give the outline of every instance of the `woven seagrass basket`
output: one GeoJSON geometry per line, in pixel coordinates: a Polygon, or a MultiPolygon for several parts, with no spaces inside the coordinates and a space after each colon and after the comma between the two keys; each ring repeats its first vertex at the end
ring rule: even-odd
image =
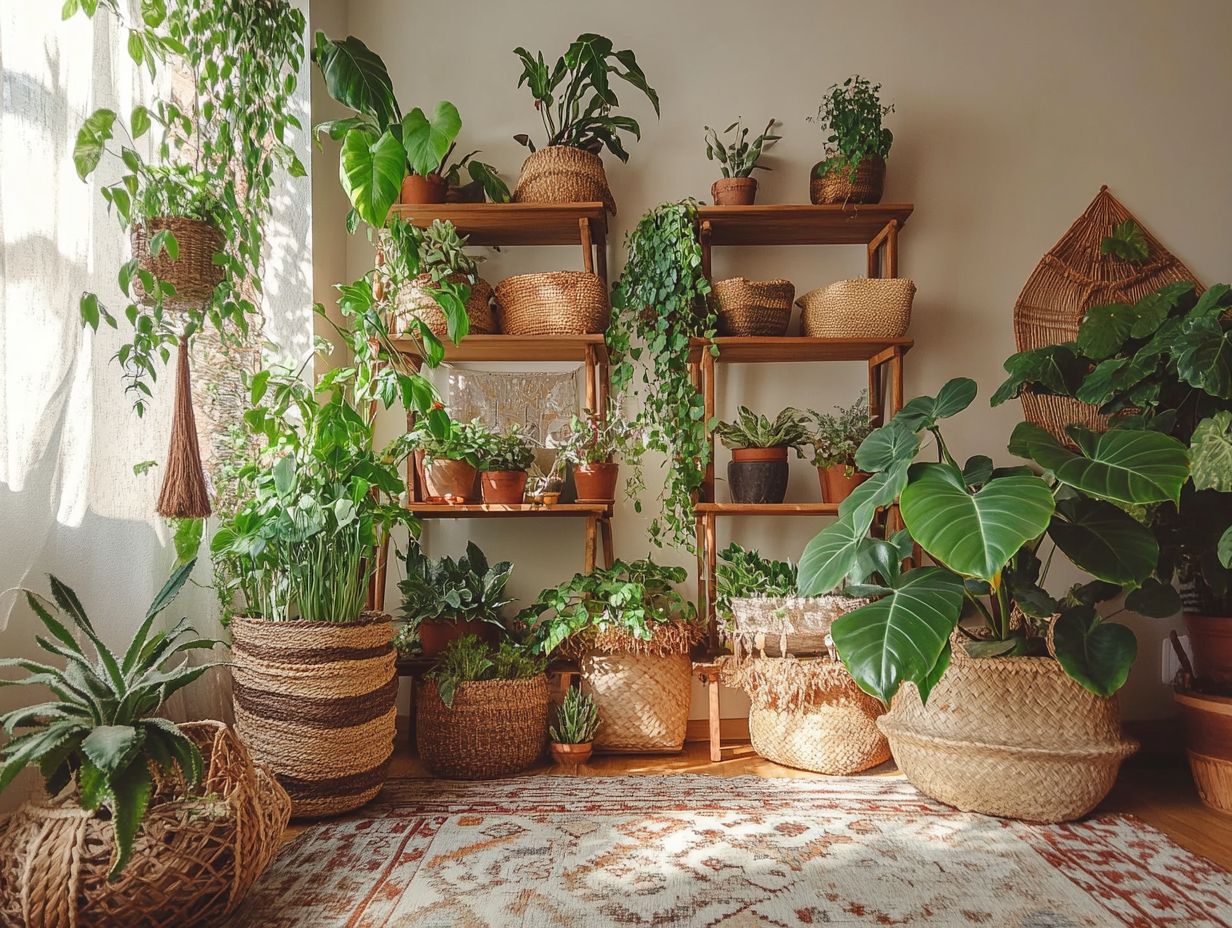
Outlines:
{"type": "Polygon", "coordinates": [[[870,600],[839,596],[824,596],[812,598],[786,597],[739,597],[731,599],[731,616],[729,631],[737,660],[743,653],[762,657],[801,656],[828,654],[826,640],[835,619],[867,604],[870,600]]]}
{"type": "Polygon", "coordinates": [[[432,680],[421,681],[416,690],[416,737],[418,754],[434,775],[464,779],[490,779],[516,774],[534,765],[543,754],[547,742],[549,697],[546,675],[526,679],[465,682],[458,685],[451,708],[444,705],[432,680]]]}
{"type": "MultiPolygon", "coordinates": [[[[413,319],[420,318],[439,339],[448,338],[447,319],[432,295],[432,282],[429,274],[421,274],[400,288],[395,301],[394,311],[396,332],[405,332],[413,319]]],[[[469,322],[469,334],[494,334],[498,332],[497,322],[491,307],[492,287],[486,280],[480,279],[470,285],[470,296],[465,305],[469,322]]],[[[452,283],[464,283],[467,279],[462,275],[452,275],[447,279],[452,283]]]]}
{"type": "Polygon", "coordinates": [[[293,818],[332,816],[358,808],[375,797],[383,785],[394,742],[397,688],[392,622],[386,614],[366,613],[358,622],[344,623],[296,621],[280,622],[238,617],[232,622],[233,646],[232,686],[237,730],[257,761],[268,765],[291,797],[293,818]]]}
{"type": "Polygon", "coordinates": [[[894,759],[905,776],[919,791],[962,810],[1038,822],[1068,821],[1088,814],[1111,790],[1122,761],[1137,749],[1137,743],[1121,736],[1116,698],[1097,697],[1072,680],[1055,660],[1047,657],[971,658],[956,639],[951,664],[923,705],[914,684],[906,684],[895,697],[890,711],[877,722],[889,740],[894,759]]]}
{"type": "Polygon", "coordinates": [[[114,846],[114,824],[78,806],[72,794],[25,804],[0,822],[0,924],[31,928],[185,928],[213,924],[239,905],[280,847],[290,810],[289,798],[267,770],[253,764],[246,749],[228,727],[218,722],[195,722],[180,727],[201,749],[206,766],[200,798],[171,799],[182,786],[178,780],[161,782],[134,841],[132,859],[114,882],[107,879],[114,846]]]}
{"type": "Polygon", "coordinates": [[[742,276],[718,281],[713,286],[717,311],[719,334],[730,336],[786,336],[791,315],[795,289],[790,281],[782,279],[751,281],[742,276]]]}
{"type": "MultiPolygon", "coordinates": [[[[1104,187],[1059,241],[1045,255],[1026,282],[1014,306],[1013,321],[1017,350],[1022,351],[1073,341],[1089,308],[1114,303],[1132,303],[1168,284],[1182,281],[1195,283],[1198,293],[1203,289],[1190,270],[1144,229],[1149,253],[1145,264],[1134,264],[1101,252],[1101,243],[1119,224],[1136,218],[1104,187]]],[[[1099,432],[1108,428],[1109,420],[1095,407],[1072,398],[1025,392],[1021,398],[1025,419],[1047,429],[1060,440],[1070,443],[1064,427],[1073,423],[1099,432]]]]}
{"type": "Polygon", "coordinates": [[[526,159],[512,195],[512,202],[533,203],[564,203],[603,202],[612,215],[616,214],[616,205],[609,188],[601,157],[591,152],[570,146],[550,146],[531,153],[526,159]]]}
{"type": "Polygon", "coordinates": [[[883,194],[886,166],[884,159],[878,156],[864,157],[854,172],[843,169],[830,169],[819,175],[815,166],[810,178],[810,198],[813,204],[879,203],[883,194]]]}
{"type": "Polygon", "coordinates": [[[837,282],[805,293],[796,302],[801,308],[801,326],[804,335],[811,337],[836,338],[898,338],[905,335],[910,322],[912,303],[916,288],[912,280],[899,278],[875,279],[857,278],[837,282]]]}
{"type": "Polygon", "coordinates": [[[569,335],[600,334],[606,330],[610,319],[610,307],[607,290],[598,275],[582,271],[556,271],[512,276],[497,284],[495,290],[496,299],[499,306],[501,331],[510,335],[569,335]]]}
{"type": "MultiPolygon", "coordinates": [[[[163,305],[173,309],[199,308],[211,300],[215,289],[223,278],[223,267],[214,264],[214,255],[223,249],[225,241],[221,231],[206,221],[180,217],[156,217],[133,225],[129,235],[132,253],[141,269],[151,272],[159,281],[172,284],[177,292],[164,298],[163,305]],[[151,257],[149,239],[160,231],[169,231],[175,236],[179,255],[174,261],[164,248],[156,257],[151,257]]],[[[144,303],[153,302],[135,274],[131,286],[137,300],[144,303]]]]}

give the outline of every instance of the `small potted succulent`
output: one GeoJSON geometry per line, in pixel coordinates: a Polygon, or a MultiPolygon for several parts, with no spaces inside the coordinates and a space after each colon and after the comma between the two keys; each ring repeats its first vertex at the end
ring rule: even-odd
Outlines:
{"type": "Polygon", "coordinates": [[[755,203],[758,186],[757,180],[752,176],[754,169],[771,170],[759,162],[764,151],[780,139],[773,131],[779,124],[773,117],[760,134],[749,141],[750,130],[738,120],[723,130],[723,138],[713,127],[705,126],[706,155],[708,159],[719,163],[722,177],[711,185],[711,193],[715,205],[751,205],[755,203]]]}
{"type": "Polygon", "coordinates": [[[813,464],[818,470],[823,502],[840,503],[869,476],[855,465],[855,455],[860,445],[874,428],[873,418],[869,411],[866,393],[862,393],[859,399],[849,407],[835,407],[836,412],[824,414],[808,410],[814,426],[810,439],[813,450],[813,464]]]}
{"type": "Polygon", "coordinates": [[[479,440],[478,461],[483,502],[489,504],[520,505],[524,499],[528,476],[527,470],[535,462],[535,451],[521,427],[513,426],[502,432],[488,431],[479,440]]]}
{"type": "Polygon", "coordinates": [[[422,657],[438,657],[451,642],[465,635],[475,635],[486,640],[494,640],[504,626],[500,614],[501,609],[513,601],[504,592],[513,568],[509,561],[491,564],[478,546],[469,541],[464,557],[455,559],[447,556],[434,560],[425,555],[417,542],[409,545],[406,556],[406,578],[399,583],[402,600],[400,617],[404,622],[396,640],[400,655],[410,657],[417,639],[422,657]]]}
{"type": "Polygon", "coordinates": [[[606,414],[601,416],[589,411],[584,416],[572,418],[569,431],[560,447],[557,459],[557,470],[567,464],[571,466],[579,502],[615,502],[619,470],[618,456],[634,461],[640,459],[639,431],[634,423],[623,416],[621,403],[617,401],[609,404],[606,414]]]}
{"type": "Polygon", "coordinates": [[[824,158],[813,167],[810,177],[810,197],[814,204],[876,203],[881,200],[885,175],[885,160],[893,141],[892,131],[882,125],[882,118],[893,111],[893,105],[882,105],[880,98],[881,85],[856,75],[828,89],[816,116],[808,118],[825,134],[824,158]]]}
{"type": "Polygon", "coordinates": [[[806,414],[793,407],[784,408],[773,421],[762,415],[756,415],[746,407],[740,406],[736,421],[719,423],[714,433],[732,452],[732,459],[728,465],[728,479],[732,501],[737,503],[774,504],[784,502],[788,478],[788,450],[794,448],[798,457],[804,457],[801,449],[809,440],[806,414]]]}
{"type": "Polygon", "coordinates": [[[444,434],[434,434],[426,421],[408,434],[408,441],[416,450],[417,464],[421,469],[425,497],[429,501],[457,504],[473,501],[476,497],[479,457],[488,429],[479,419],[468,422],[450,420],[444,434]]]}
{"type": "Polygon", "coordinates": [[[549,730],[551,755],[558,766],[567,771],[576,773],[579,767],[588,761],[593,751],[593,743],[599,723],[598,711],[592,698],[579,688],[571,687],[555,711],[555,720],[549,730]]]}

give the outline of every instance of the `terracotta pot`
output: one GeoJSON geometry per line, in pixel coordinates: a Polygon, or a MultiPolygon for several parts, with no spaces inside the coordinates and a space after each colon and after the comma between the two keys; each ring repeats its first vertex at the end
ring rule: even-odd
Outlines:
{"type": "Polygon", "coordinates": [[[580,744],[567,744],[555,742],[550,742],[550,749],[552,757],[555,763],[564,768],[570,768],[574,770],[588,761],[593,753],[593,741],[580,744]]]}
{"type": "Polygon", "coordinates": [[[412,174],[405,177],[402,182],[400,203],[417,205],[428,204],[437,204],[446,202],[447,192],[447,182],[439,174],[419,175],[412,174]]]}
{"type": "Polygon", "coordinates": [[[787,448],[746,448],[732,450],[732,459],[728,466],[729,491],[733,502],[756,504],[775,504],[783,502],[786,493],[788,478],[787,448]]]}
{"type": "Polygon", "coordinates": [[[423,466],[424,486],[428,499],[445,501],[452,503],[462,503],[475,498],[475,486],[478,472],[474,466],[464,461],[455,461],[443,459],[435,459],[423,466]]]}
{"type": "Polygon", "coordinates": [[[615,502],[619,464],[614,462],[596,462],[587,464],[579,464],[572,469],[578,502],[615,502]]]}
{"type": "Polygon", "coordinates": [[[886,166],[883,157],[865,157],[854,172],[841,169],[829,169],[818,175],[819,162],[810,173],[810,199],[815,204],[879,203],[882,198],[886,166]]]}
{"type": "Polygon", "coordinates": [[[818,467],[818,474],[821,487],[822,501],[830,503],[839,503],[846,499],[856,487],[869,478],[869,473],[853,470],[849,475],[847,465],[839,464],[824,468],[818,467]]]}
{"type": "Polygon", "coordinates": [[[757,180],[752,177],[733,177],[716,180],[711,187],[712,198],[715,205],[751,205],[755,203],[758,186],[757,180]]]}
{"type": "Polygon", "coordinates": [[[1232,814],[1232,698],[1206,695],[1178,690],[1174,695],[1183,725],[1189,762],[1200,798],[1206,805],[1223,813],[1232,814]]]}
{"type": "Polygon", "coordinates": [[[1186,612],[1184,617],[1195,674],[1197,678],[1206,682],[1224,685],[1232,685],[1232,617],[1209,616],[1186,612]]]}
{"type": "Polygon", "coordinates": [[[454,621],[446,619],[428,619],[420,622],[417,631],[422,648],[422,656],[426,658],[439,657],[451,642],[466,635],[476,635],[485,642],[495,643],[499,629],[490,623],[479,620],[454,621]]]}
{"type": "Polygon", "coordinates": [[[480,474],[483,503],[488,504],[519,505],[523,503],[528,476],[526,471],[485,471],[480,474]]]}

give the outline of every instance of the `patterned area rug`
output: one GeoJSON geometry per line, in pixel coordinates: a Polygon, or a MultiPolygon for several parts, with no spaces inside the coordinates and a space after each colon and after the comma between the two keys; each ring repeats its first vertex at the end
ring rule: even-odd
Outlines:
{"type": "Polygon", "coordinates": [[[394,780],[361,816],[314,826],[285,848],[231,925],[278,928],[558,928],[562,926],[688,926],[692,928],[762,928],[766,926],[986,926],[990,928],[1107,928],[1111,926],[1209,928],[1232,927],[1232,876],[1129,816],[1110,815],[1071,825],[1034,826],[958,812],[922,797],[900,778],[798,780],[672,775],[579,778],[539,777],[477,783],[431,780],[394,780]]]}

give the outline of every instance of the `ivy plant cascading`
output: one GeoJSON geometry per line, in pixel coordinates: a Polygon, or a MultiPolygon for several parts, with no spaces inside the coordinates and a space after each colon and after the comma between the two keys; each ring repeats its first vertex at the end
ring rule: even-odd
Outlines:
{"type": "Polygon", "coordinates": [[[872,432],[857,450],[856,465],[872,475],[839,506],[839,518],[809,543],[799,563],[799,593],[808,596],[823,594],[845,584],[848,594],[875,598],[873,602],[835,621],[832,633],[838,652],[860,687],[888,704],[903,682],[915,683],[923,701],[949,665],[952,637],[966,608],[983,620],[984,634],[969,634],[964,646],[973,657],[1047,656],[1050,623],[1052,650],[1067,674],[1094,694],[1109,696],[1125,682],[1137,648],[1129,628],[1102,620],[1095,605],[1130,590],[1125,607],[1149,613],[1160,611],[1153,578],[1160,549],[1150,529],[1133,515],[1146,507],[1175,505],[1190,469],[1186,446],[1159,431],[1113,429],[1101,435],[1073,428],[1074,450],[1026,422],[1016,428],[1009,450],[1046,468],[1043,477],[1025,466],[996,467],[987,456],[973,456],[960,466],[945,442],[939,423],[965,409],[977,394],[974,381],[959,378],[946,384],[935,396],[912,399],[887,425],[872,432]],[[1055,598],[1043,588],[1052,551],[1040,552],[1046,541],[1096,579],[1055,598]],[[889,539],[869,535],[877,509],[898,503],[905,528],[889,539]],[[901,571],[901,563],[911,555],[914,541],[935,564],[901,571]],[[923,434],[932,439],[938,461],[915,463],[923,434]]]}

